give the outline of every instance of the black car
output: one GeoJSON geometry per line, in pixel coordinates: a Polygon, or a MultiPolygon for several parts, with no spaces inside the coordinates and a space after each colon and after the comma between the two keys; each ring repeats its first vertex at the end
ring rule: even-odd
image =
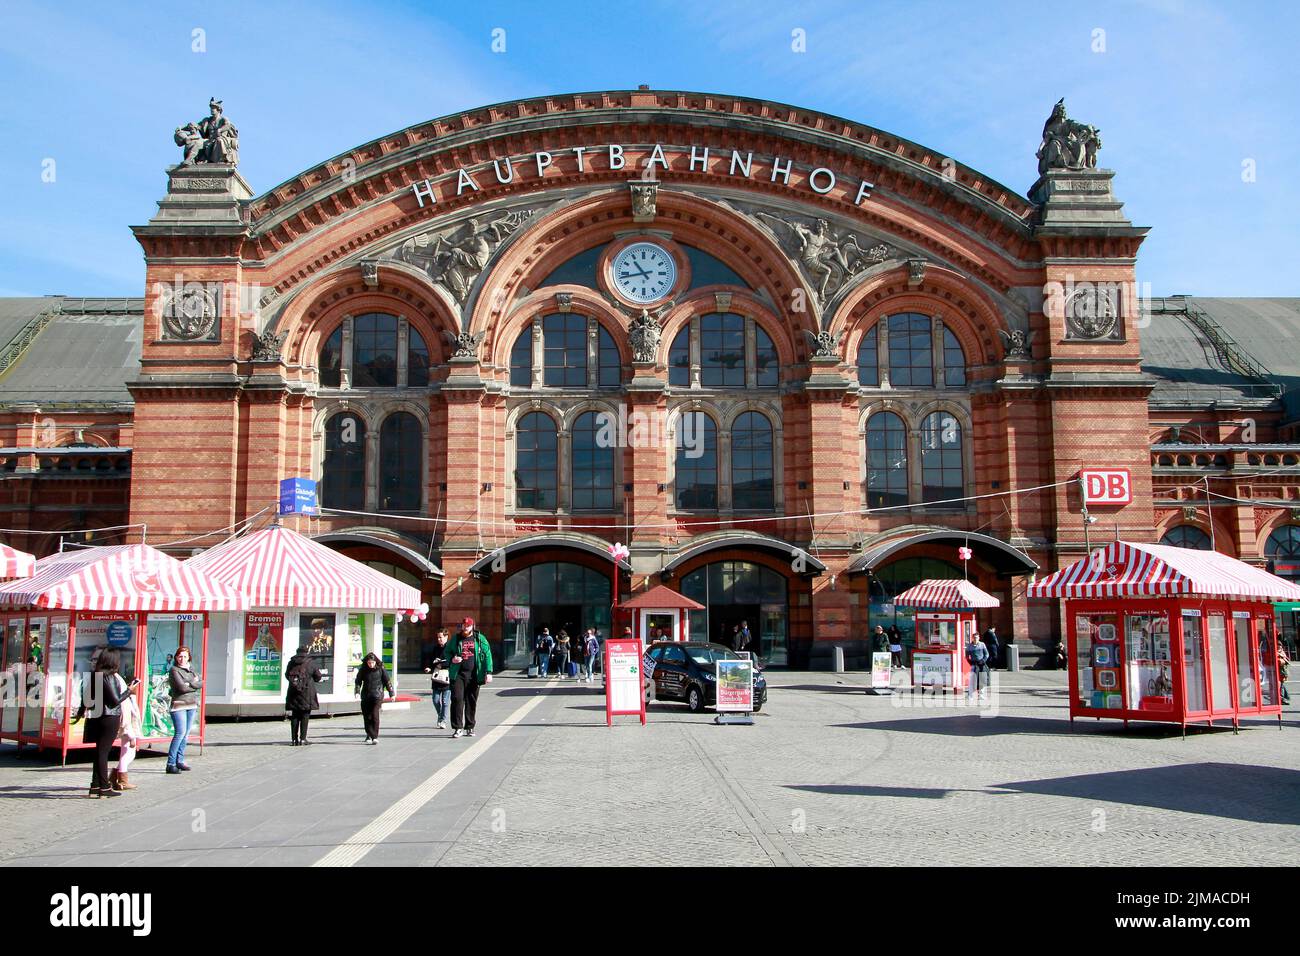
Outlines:
{"type": "MultiPolygon", "coordinates": [[[[715,661],[719,659],[736,659],[741,656],[732,649],[720,644],[701,642],[679,642],[667,641],[651,644],[645,655],[655,663],[652,678],[654,685],[654,698],[660,700],[674,700],[686,702],[691,712],[698,712],[716,704],[716,674],[715,661]]],[[[754,711],[758,712],[767,701],[767,684],[763,675],[755,670],[754,679],[754,711]]]]}

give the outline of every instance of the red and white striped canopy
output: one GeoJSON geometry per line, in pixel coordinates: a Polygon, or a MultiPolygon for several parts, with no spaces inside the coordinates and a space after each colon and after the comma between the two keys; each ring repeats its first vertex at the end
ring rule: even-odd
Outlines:
{"type": "Polygon", "coordinates": [[[248,605],[243,596],[199,571],[148,545],[119,545],[72,550],[38,560],[30,578],[0,585],[0,606],[33,606],[53,609],[147,611],[217,611],[241,609],[248,605]]]}
{"type": "Polygon", "coordinates": [[[244,594],[253,608],[303,607],[405,611],[418,607],[423,601],[418,590],[289,529],[279,526],[266,528],[218,546],[188,560],[186,564],[244,594]]]}
{"type": "Polygon", "coordinates": [[[946,579],[927,579],[897,596],[893,602],[897,606],[930,609],[945,609],[990,608],[1000,606],[1000,600],[988,594],[966,580],[946,579]]]}
{"type": "Polygon", "coordinates": [[[1028,597],[1061,598],[1094,598],[1179,595],[1189,594],[1217,597],[1237,597],[1261,600],[1300,600],[1300,588],[1272,574],[1221,553],[1160,545],[1117,541],[1029,586],[1028,597]]]}
{"type": "Polygon", "coordinates": [[[31,576],[34,570],[37,559],[33,555],[0,543],[0,578],[26,578],[31,576]]]}

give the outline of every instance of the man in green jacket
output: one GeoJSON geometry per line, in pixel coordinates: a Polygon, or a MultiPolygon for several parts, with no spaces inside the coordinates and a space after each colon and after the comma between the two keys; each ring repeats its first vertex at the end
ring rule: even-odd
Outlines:
{"type": "Polygon", "coordinates": [[[452,694],[451,711],[452,737],[473,736],[475,724],[479,687],[492,679],[493,662],[487,638],[477,630],[473,619],[468,617],[463,620],[461,630],[456,636],[449,669],[449,677],[452,694]]]}

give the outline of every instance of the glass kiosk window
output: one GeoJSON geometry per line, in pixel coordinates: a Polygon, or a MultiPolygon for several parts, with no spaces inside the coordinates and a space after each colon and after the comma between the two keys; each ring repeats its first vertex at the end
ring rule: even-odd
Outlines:
{"type": "Polygon", "coordinates": [[[1236,674],[1238,693],[1238,707],[1243,708],[1256,708],[1259,702],[1258,685],[1252,664],[1252,649],[1249,616],[1240,617],[1234,616],[1233,625],[1236,655],[1236,674]]]}
{"type": "Polygon", "coordinates": [[[299,634],[299,642],[308,646],[308,655],[322,674],[322,680],[318,686],[318,693],[332,693],[334,689],[334,650],[335,614],[314,613],[300,615],[299,634]]]}
{"type": "Polygon", "coordinates": [[[4,633],[4,663],[6,671],[6,689],[14,696],[12,700],[6,701],[0,721],[0,729],[6,732],[17,731],[20,712],[19,706],[23,683],[21,678],[23,673],[23,639],[22,635],[23,619],[20,617],[9,620],[4,633]]]}
{"type": "Polygon", "coordinates": [[[1272,620],[1268,618],[1257,618],[1258,652],[1261,702],[1263,706],[1273,706],[1277,704],[1277,663],[1274,651],[1275,646],[1273,641],[1272,620]]]}
{"type": "Polygon", "coordinates": [[[1208,618],[1210,689],[1212,708],[1216,711],[1232,710],[1232,695],[1226,619],[1223,614],[1211,614],[1208,618]]]}
{"type": "Polygon", "coordinates": [[[1087,708],[1104,709],[1120,709],[1122,705],[1119,683],[1119,645],[1115,613],[1076,615],[1077,666],[1080,705],[1087,708]]]}
{"type": "Polygon", "coordinates": [[[1190,713],[1207,711],[1205,680],[1205,662],[1203,650],[1201,618],[1199,612],[1191,613],[1184,611],[1182,616],[1184,655],[1184,682],[1186,698],[1186,712],[1190,713]]]}
{"type": "Polygon", "coordinates": [[[1173,709],[1173,698],[1168,615],[1128,615],[1126,622],[1125,656],[1127,707],[1134,710],[1173,709]]]}
{"type": "Polygon", "coordinates": [[[66,671],[68,662],[69,642],[69,620],[53,620],[50,626],[48,651],[47,652],[48,666],[47,691],[44,716],[44,735],[55,737],[60,736],[65,716],[64,704],[67,697],[67,682],[66,671]]]}
{"type": "Polygon", "coordinates": [[[42,700],[43,690],[40,686],[44,669],[44,662],[46,651],[46,635],[47,619],[43,617],[29,619],[24,649],[25,685],[27,696],[23,715],[22,730],[23,736],[40,736],[43,706],[42,700]]]}

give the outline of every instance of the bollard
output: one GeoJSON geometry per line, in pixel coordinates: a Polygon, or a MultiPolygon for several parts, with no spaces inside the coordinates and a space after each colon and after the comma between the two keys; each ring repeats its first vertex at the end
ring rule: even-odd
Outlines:
{"type": "Polygon", "coordinates": [[[1013,644],[1009,644],[1005,647],[1006,667],[1007,672],[1019,672],[1019,649],[1017,645],[1013,644]]]}
{"type": "Polygon", "coordinates": [[[833,659],[833,671],[836,673],[844,673],[845,669],[844,656],[844,651],[842,647],[837,646],[832,649],[833,659]]]}

